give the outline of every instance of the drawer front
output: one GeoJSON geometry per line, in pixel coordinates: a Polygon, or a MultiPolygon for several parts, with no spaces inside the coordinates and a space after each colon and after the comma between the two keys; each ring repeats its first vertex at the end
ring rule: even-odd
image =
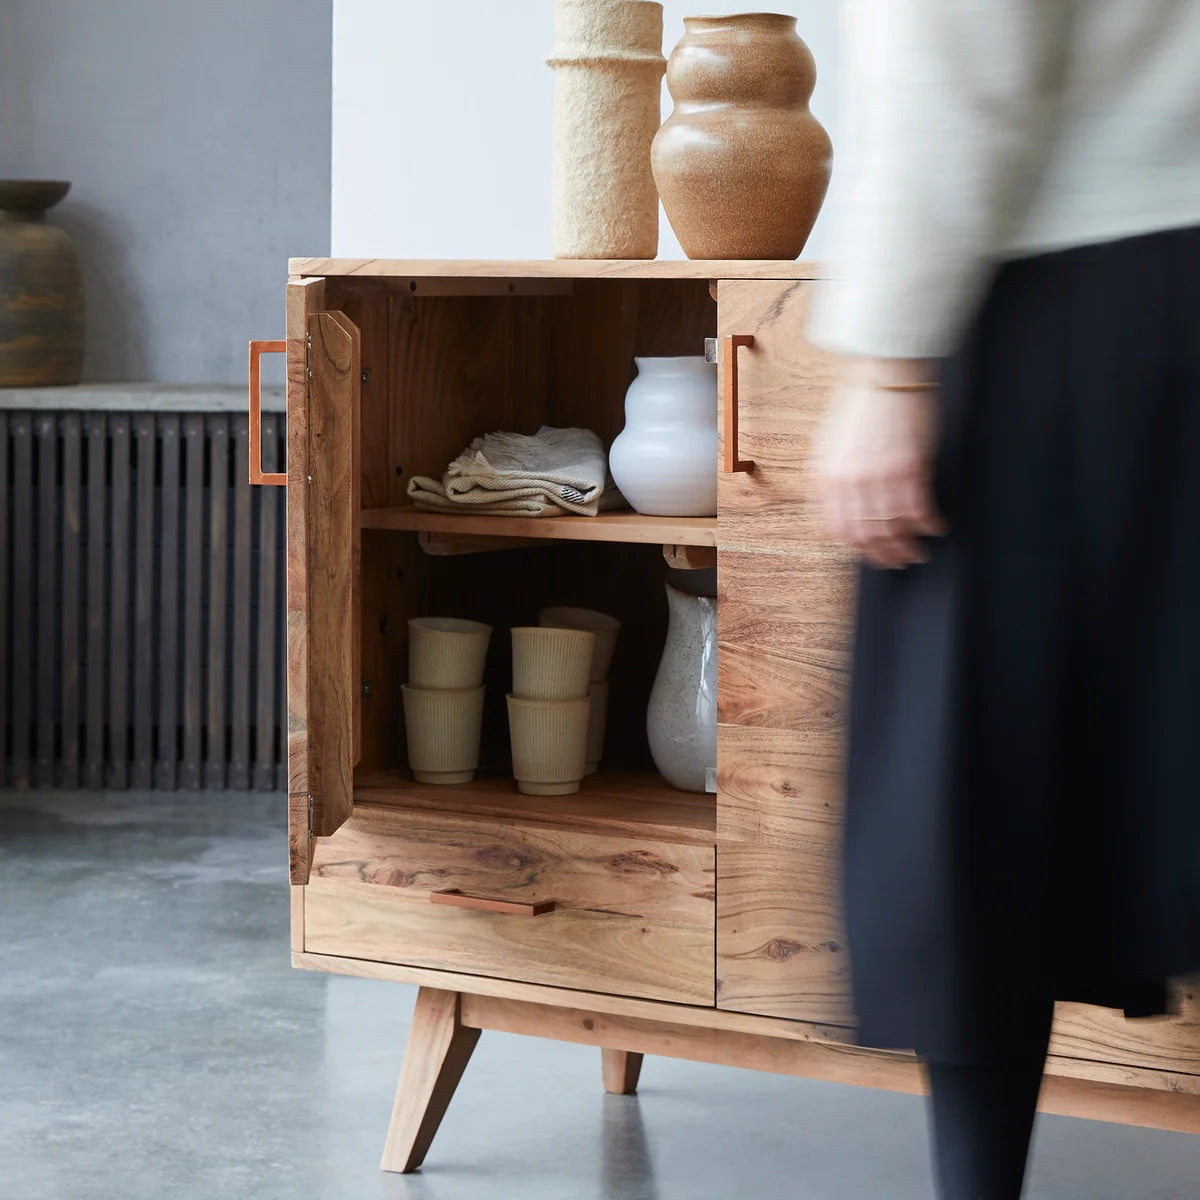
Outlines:
{"type": "Polygon", "coordinates": [[[434,817],[386,810],[358,811],[336,835],[319,843],[305,900],[305,951],[514,979],[519,981],[701,1005],[714,1005],[714,849],[562,831],[541,826],[434,817]],[[554,908],[538,915],[478,910],[431,902],[431,893],[455,890],[471,898],[554,908]]]}

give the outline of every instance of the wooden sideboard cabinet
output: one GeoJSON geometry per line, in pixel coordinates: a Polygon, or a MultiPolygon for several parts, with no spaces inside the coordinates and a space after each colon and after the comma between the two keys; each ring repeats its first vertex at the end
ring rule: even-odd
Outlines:
{"type": "MultiPolygon", "coordinates": [[[[289,813],[293,962],[302,968],[416,983],[420,989],[382,1166],[404,1172],[420,1165],[482,1030],[504,1030],[600,1047],[606,1089],[633,1092],[644,1054],[666,1055],[907,1091],[923,1087],[914,1058],[855,1047],[838,898],[839,772],[853,583],[851,561],[818,538],[804,470],[813,426],[831,382],[831,362],[804,339],[805,318],[820,272],[793,262],[421,262],[294,259],[287,289],[287,605],[289,813]],[[438,473],[477,434],[581,424],[610,442],[620,430],[635,355],[700,355],[714,338],[721,362],[723,436],[717,517],[680,519],[607,512],[595,518],[516,519],[420,513],[406,502],[411,476],[438,473]],[[573,797],[523,797],[507,774],[508,631],[550,604],[580,604],[617,615],[624,625],[613,670],[605,765],[573,797]],[[719,741],[716,795],[673,791],[651,768],[644,713],[666,630],[666,570],[715,567],[719,584],[719,741]],[[492,625],[481,776],[471,785],[417,785],[407,770],[402,705],[408,617],[431,614],[476,618],[492,625]],[[454,889],[470,907],[431,902],[431,893],[454,889]]],[[[1185,988],[1178,1020],[1131,1024],[1104,1010],[1063,1006],[1041,1101],[1045,1110],[1200,1133],[1200,1006],[1185,988]]]]}

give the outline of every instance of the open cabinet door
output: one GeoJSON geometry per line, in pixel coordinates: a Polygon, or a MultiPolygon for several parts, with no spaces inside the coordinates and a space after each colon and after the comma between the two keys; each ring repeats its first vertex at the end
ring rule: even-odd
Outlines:
{"type": "Polygon", "coordinates": [[[324,281],[306,280],[288,284],[288,426],[287,441],[288,583],[287,594],[289,839],[291,882],[299,885],[308,882],[314,838],[332,834],[350,815],[353,805],[353,769],[358,760],[361,719],[359,638],[360,588],[359,477],[360,432],[360,339],[358,329],[340,312],[323,311],[324,281]]]}

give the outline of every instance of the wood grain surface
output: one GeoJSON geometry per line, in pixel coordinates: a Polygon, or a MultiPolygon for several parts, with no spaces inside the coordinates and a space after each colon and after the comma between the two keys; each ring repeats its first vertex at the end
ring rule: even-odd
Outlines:
{"type": "Polygon", "coordinates": [[[841,818],[841,763],[855,584],[850,559],[819,539],[807,467],[812,434],[833,382],[833,359],[808,345],[804,331],[816,283],[722,280],[718,285],[720,339],[751,335],[754,343],[738,351],[738,457],[753,461],[753,470],[719,476],[718,557],[720,674],[718,688],[718,1003],[720,1008],[837,1025],[851,1023],[848,957],[841,928],[837,866],[841,818]]]}
{"type": "Polygon", "coordinates": [[[480,1036],[480,1030],[463,1026],[459,1013],[460,997],[454,993],[423,988],[419,993],[410,1026],[408,1043],[380,1166],[383,1171],[406,1173],[421,1166],[480,1036]]]}
{"type": "Polygon", "coordinates": [[[467,785],[430,786],[416,783],[400,772],[360,772],[356,782],[355,828],[387,834],[401,818],[393,806],[414,811],[540,824],[610,835],[657,840],[675,844],[712,845],[715,837],[716,810],[713,796],[681,792],[666,785],[659,775],[646,772],[604,772],[585,778],[578,794],[556,797],[532,796],[519,793],[510,779],[478,779],[467,785]]]}
{"type": "Polygon", "coordinates": [[[730,724],[719,726],[717,837],[719,845],[748,842],[771,846],[831,846],[840,838],[842,822],[842,753],[843,735],[837,710],[822,710],[834,713],[825,723],[802,731],[730,724]]]}
{"type": "MultiPolygon", "coordinates": [[[[911,1055],[877,1051],[833,1042],[792,1040],[712,1027],[685,1027],[666,1020],[580,1009],[562,1008],[508,999],[464,994],[461,999],[461,1019],[468,1027],[551,1038],[568,1042],[606,1047],[605,1053],[652,1054],[919,1095],[928,1089],[923,1068],[911,1055]]],[[[1192,1133],[1200,1133],[1200,1095],[1153,1088],[1124,1086],[1105,1080],[1088,1080],[1051,1072],[1044,1078],[1038,1106],[1041,1112],[1192,1133]]]]}
{"type": "Polygon", "coordinates": [[[379,258],[346,258],[296,257],[289,260],[289,273],[295,276],[395,277],[402,280],[431,278],[528,279],[595,279],[600,278],[698,280],[705,282],[715,279],[807,279],[820,277],[820,264],[772,260],[478,260],[471,259],[411,260],[379,258]]]}
{"type": "Polygon", "coordinates": [[[506,538],[519,538],[689,545],[709,547],[716,545],[716,518],[658,518],[625,511],[601,513],[594,517],[529,518],[427,512],[408,504],[396,507],[364,509],[361,522],[363,529],[384,529],[434,532],[447,535],[477,536],[482,535],[506,538]]]}
{"type": "Polygon", "coordinates": [[[602,1073],[604,1088],[607,1093],[619,1095],[631,1095],[636,1093],[644,1058],[642,1054],[619,1050],[602,1048],[602,1073]]]}
{"type": "Polygon", "coordinates": [[[319,312],[309,317],[309,349],[307,540],[309,585],[307,611],[308,694],[306,698],[308,791],[313,799],[313,829],[316,837],[332,834],[350,814],[353,806],[353,767],[357,758],[360,696],[360,538],[358,517],[360,480],[358,468],[360,353],[357,328],[340,312],[319,312]]]}
{"type": "Polygon", "coordinates": [[[1175,986],[1175,1000],[1179,1015],[1167,1018],[1129,1021],[1120,1012],[1085,1005],[1061,1004],[1057,1008],[1051,1052],[1069,1058],[1107,1061],[1120,1066],[1142,1067],[1164,1072],[1183,1073],[1200,1077],[1200,979],[1183,980],[1175,986]]]}
{"type": "Polygon", "coordinates": [[[924,1089],[923,1073],[913,1056],[871,1050],[833,1042],[777,1038],[710,1026],[689,1026],[671,1021],[665,1012],[661,1018],[613,1013],[591,1008],[568,1008],[466,993],[461,998],[462,1023],[480,1029],[537,1036],[633,1053],[657,1055],[916,1093],[924,1089]]]}
{"type": "Polygon", "coordinates": [[[802,556],[748,553],[719,550],[719,648],[721,667],[718,688],[719,719],[723,723],[785,729],[825,739],[842,727],[851,646],[854,579],[848,558],[836,554],[802,556]]]}
{"type": "MultiPolygon", "coordinates": [[[[476,995],[660,1021],[687,1028],[732,1030],[769,1040],[848,1044],[850,1032],[845,1027],[754,1015],[725,1009],[660,1002],[451,972],[358,959],[293,952],[292,965],[303,969],[461,991],[476,995]]],[[[1118,1088],[1123,1095],[1165,1092],[1175,1096],[1200,1098],[1200,1075],[1052,1055],[1047,1060],[1047,1076],[1078,1081],[1086,1090],[1092,1083],[1118,1088]]],[[[1096,1119],[1121,1119],[1114,1116],[1096,1119]]]]}
{"type": "Polygon", "coordinates": [[[362,827],[356,815],[332,838],[320,841],[305,901],[305,951],[363,957],[686,1002],[713,1002],[713,848],[670,845],[534,827],[393,812],[391,837],[362,827]],[[430,893],[454,888],[474,896],[531,903],[553,899],[556,910],[533,918],[431,904],[430,893]]]}
{"type": "Polygon", "coordinates": [[[719,850],[717,996],[718,1007],[822,1024],[852,1026],[854,1020],[849,999],[849,960],[841,917],[837,845],[815,843],[804,847],[721,846],[719,850]]]}
{"type": "Polygon", "coordinates": [[[755,344],[738,352],[738,456],[755,464],[750,472],[722,473],[719,477],[719,544],[724,548],[786,551],[807,550],[822,544],[809,466],[814,428],[827,402],[834,378],[834,356],[809,345],[804,334],[813,293],[820,283],[722,280],[718,289],[720,338],[752,334],[755,344]]]}
{"type": "Polygon", "coordinates": [[[286,290],[286,344],[287,384],[286,467],[287,478],[286,669],[289,853],[290,877],[293,885],[307,882],[310,867],[308,731],[309,658],[308,654],[309,536],[308,474],[310,453],[308,429],[308,338],[310,317],[324,307],[325,281],[313,279],[288,284],[286,290]]]}

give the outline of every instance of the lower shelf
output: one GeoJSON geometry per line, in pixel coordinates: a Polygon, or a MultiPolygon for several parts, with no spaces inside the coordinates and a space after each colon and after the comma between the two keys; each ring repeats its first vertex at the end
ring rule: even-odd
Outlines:
{"type": "Polygon", "coordinates": [[[528,796],[518,792],[511,778],[481,778],[469,784],[440,787],[416,783],[400,771],[360,773],[356,779],[355,804],[392,805],[430,812],[541,823],[608,834],[651,838],[670,843],[712,845],[716,835],[716,796],[681,792],[668,786],[658,775],[647,772],[603,772],[585,779],[580,792],[566,796],[528,796]]]}

